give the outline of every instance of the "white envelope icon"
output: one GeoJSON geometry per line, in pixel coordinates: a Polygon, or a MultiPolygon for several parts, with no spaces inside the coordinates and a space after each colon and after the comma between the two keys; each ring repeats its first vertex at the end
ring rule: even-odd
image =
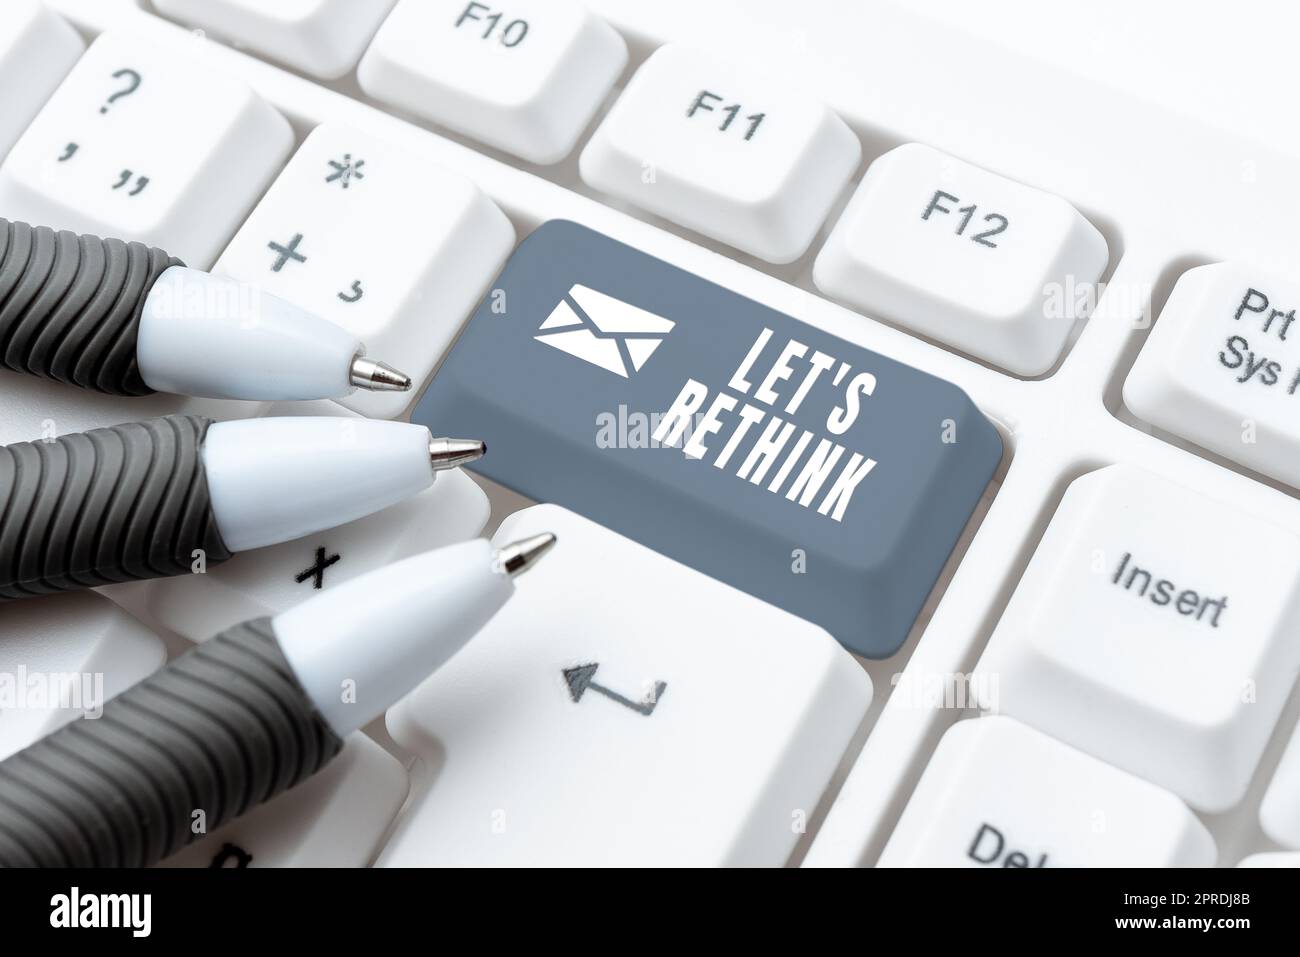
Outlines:
{"type": "Polygon", "coordinates": [[[639,371],[673,328],[674,322],[580,284],[575,284],[540,326],[537,340],[627,379],[633,371],[639,371]]]}

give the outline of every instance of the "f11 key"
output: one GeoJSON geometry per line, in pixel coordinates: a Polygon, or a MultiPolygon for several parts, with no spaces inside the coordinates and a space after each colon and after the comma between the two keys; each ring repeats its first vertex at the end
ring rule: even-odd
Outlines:
{"type": "MultiPolygon", "coordinates": [[[[849,343],[572,222],[546,222],[519,246],[415,410],[415,423],[455,422],[459,429],[482,437],[494,451],[482,474],[536,500],[560,504],[685,564],[825,627],[850,650],[871,657],[887,657],[899,649],[1002,457],[1000,435],[959,388],[849,343]]],[[[673,595],[650,595],[652,601],[672,602],[673,595]]]]}

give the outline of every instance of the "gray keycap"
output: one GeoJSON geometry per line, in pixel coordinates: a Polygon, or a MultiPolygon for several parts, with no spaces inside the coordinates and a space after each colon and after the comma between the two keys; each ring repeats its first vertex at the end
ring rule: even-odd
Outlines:
{"type": "MultiPolygon", "coordinates": [[[[961,390],[946,382],[839,339],[572,222],[546,222],[520,245],[416,408],[414,422],[486,439],[489,452],[475,467],[483,474],[531,498],[568,507],[683,563],[822,625],[853,652],[883,658],[898,650],[1002,456],[1001,437],[961,390]]],[[[672,602],[646,582],[645,602],[672,602]]],[[[584,583],[572,582],[577,601],[584,583]]]]}

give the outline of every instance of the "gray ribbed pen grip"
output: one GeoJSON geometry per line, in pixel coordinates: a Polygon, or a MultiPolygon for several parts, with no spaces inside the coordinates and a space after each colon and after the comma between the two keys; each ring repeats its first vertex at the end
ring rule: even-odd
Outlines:
{"type": "Polygon", "coordinates": [[[138,327],[144,300],[160,273],[183,262],[158,249],[138,243],[55,230],[0,219],[0,366],[113,395],[144,395],[152,392],[140,376],[136,358],[138,327]]]}
{"type": "Polygon", "coordinates": [[[209,566],[231,557],[213,518],[200,448],[211,420],[195,416],[176,415],[63,436],[55,440],[18,443],[0,448],[0,601],[77,588],[190,573],[199,549],[209,566]]]}
{"type": "Polygon", "coordinates": [[[336,755],[344,743],[321,718],[282,655],[267,618],[236,626],[194,649],[107,703],[99,719],[79,719],[0,764],[0,866],[147,866],[312,775],[336,755]]]}

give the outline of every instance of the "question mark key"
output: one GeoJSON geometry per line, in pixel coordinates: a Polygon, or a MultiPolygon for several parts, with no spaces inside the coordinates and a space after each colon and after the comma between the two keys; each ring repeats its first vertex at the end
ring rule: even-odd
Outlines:
{"type": "Polygon", "coordinates": [[[139,72],[129,68],[120,68],[112,73],[112,79],[118,81],[122,84],[115,92],[108,96],[106,101],[99,111],[102,115],[108,113],[110,107],[115,101],[135,93],[139,88],[142,82],[142,78],[139,72]]]}
{"type": "Polygon", "coordinates": [[[109,29],[94,40],[0,165],[0,207],[6,218],[53,225],[95,235],[128,238],[160,247],[197,268],[208,268],[287,159],[294,141],[288,121],[238,77],[199,61],[186,41],[170,47],[129,32],[109,29]]]}

